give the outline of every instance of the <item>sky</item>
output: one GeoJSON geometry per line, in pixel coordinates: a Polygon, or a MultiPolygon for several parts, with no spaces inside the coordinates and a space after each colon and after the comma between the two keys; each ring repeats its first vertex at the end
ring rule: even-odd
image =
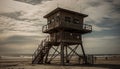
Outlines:
{"type": "Polygon", "coordinates": [[[38,45],[46,36],[47,34],[42,33],[42,26],[47,24],[46,18],[45,20],[43,17],[43,16],[51,11],[56,8],[59,7],[74,11],[86,14],[88,15],[87,19],[86,17],[84,23],[92,25],[93,29],[93,32],[88,34],[83,35],[83,43],[85,50],[86,53],[93,54],[120,54],[120,30],[120,0],[0,0],[0,54],[32,54],[36,49],[38,45]]]}

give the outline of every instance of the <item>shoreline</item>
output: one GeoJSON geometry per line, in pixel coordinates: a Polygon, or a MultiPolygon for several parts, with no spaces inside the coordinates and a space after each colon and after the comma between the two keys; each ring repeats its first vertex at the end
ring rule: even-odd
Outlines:
{"type": "MultiPolygon", "coordinates": [[[[72,65],[62,66],[58,64],[53,63],[51,64],[31,64],[32,59],[30,58],[20,57],[15,59],[15,58],[10,59],[6,58],[1,58],[0,61],[0,69],[112,69],[110,68],[115,69],[120,69],[120,56],[115,56],[113,57],[109,57],[106,61],[106,58],[104,57],[100,57],[96,59],[95,64],[91,65],[82,65],[84,64],[76,65],[72,65]]],[[[58,59],[55,61],[56,62],[58,59]]],[[[75,61],[77,60],[72,60],[75,61]]]]}

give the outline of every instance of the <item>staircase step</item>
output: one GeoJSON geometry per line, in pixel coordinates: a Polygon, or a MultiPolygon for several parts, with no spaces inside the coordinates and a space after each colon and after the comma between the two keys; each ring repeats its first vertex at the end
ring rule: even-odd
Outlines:
{"type": "MultiPolygon", "coordinates": [[[[43,60],[45,56],[48,52],[51,47],[51,44],[49,42],[45,42],[43,47],[41,49],[39,45],[39,48],[37,50],[38,54],[37,52],[36,56],[34,56],[34,58],[32,62],[32,63],[36,64],[37,63],[43,63],[43,60]]],[[[40,42],[42,43],[44,42],[40,42]]],[[[43,44],[41,44],[41,45],[42,45],[43,44]]]]}

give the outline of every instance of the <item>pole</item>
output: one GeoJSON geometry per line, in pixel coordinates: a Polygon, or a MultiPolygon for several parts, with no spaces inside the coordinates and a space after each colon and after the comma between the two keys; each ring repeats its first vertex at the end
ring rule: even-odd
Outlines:
{"type": "Polygon", "coordinates": [[[64,45],[61,41],[60,47],[61,45],[61,65],[64,65],[64,45]]]}
{"type": "Polygon", "coordinates": [[[81,46],[84,58],[83,58],[85,62],[86,65],[87,63],[87,58],[85,54],[84,47],[83,49],[83,44],[81,42],[81,46]]]}

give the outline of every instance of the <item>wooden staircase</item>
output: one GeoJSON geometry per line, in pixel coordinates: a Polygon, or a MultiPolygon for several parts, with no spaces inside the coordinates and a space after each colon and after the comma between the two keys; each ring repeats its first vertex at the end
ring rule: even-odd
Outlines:
{"type": "Polygon", "coordinates": [[[32,56],[32,64],[41,64],[46,62],[45,56],[47,56],[47,54],[48,54],[50,49],[52,45],[50,44],[49,37],[46,38],[46,39],[42,41],[40,45],[39,45],[37,49],[32,56]]]}

